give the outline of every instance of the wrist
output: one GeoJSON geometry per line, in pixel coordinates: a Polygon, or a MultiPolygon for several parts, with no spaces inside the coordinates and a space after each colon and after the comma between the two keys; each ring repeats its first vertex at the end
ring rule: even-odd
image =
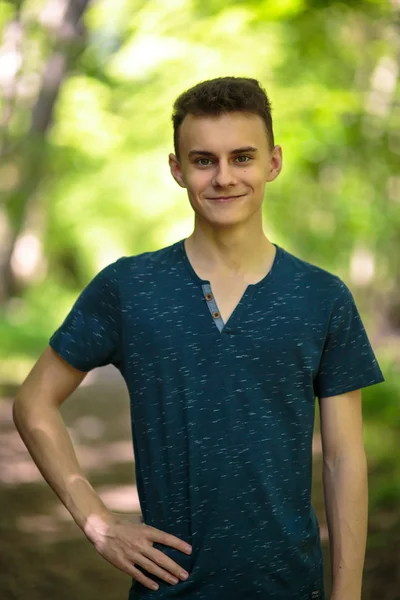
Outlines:
{"type": "Polygon", "coordinates": [[[110,537],[110,533],[113,525],[118,521],[118,517],[109,511],[101,511],[103,512],[93,513],[88,516],[83,526],[81,527],[88,539],[94,544],[98,544],[107,537],[110,537]]]}
{"type": "Polygon", "coordinates": [[[67,490],[67,496],[65,500],[65,505],[72,516],[76,524],[83,530],[86,535],[90,534],[98,529],[103,529],[111,519],[111,513],[102,501],[88,480],[83,477],[77,477],[69,486],[67,490]]]}

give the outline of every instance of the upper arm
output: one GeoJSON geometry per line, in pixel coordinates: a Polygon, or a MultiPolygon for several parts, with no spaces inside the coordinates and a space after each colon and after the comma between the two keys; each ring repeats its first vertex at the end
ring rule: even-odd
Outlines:
{"type": "Polygon", "coordinates": [[[15,399],[15,403],[19,405],[23,402],[26,406],[33,405],[47,405],[59,407],[72,393],[80,384],[88,373],[80,371],[68,363],[49,346],[43,352],[18,390],[15,399]]]}
{"type": "Polygon", "coordinates": [[[53,334],[49,340],[49,344],[55,352],[77,370],[88,372],[95,368],[111,364],[120,369],[122,365],[123,346],[122,341],[122,320],[119,296],[119,283],[120,279],[119,266],[123,263],[120,259],[102,269],[88,284],[80,294],[61,325],[53,334]]]}
{"type": "Polygon", "coordinates": [[[319,398],[320,412],[320,423],[323,458],[324,462],[328,462],[364,453],[363,437],[362,432],[362,395],[361,388],[353,391],[338,395],[319,398]]]}
{"type": "MultiPolygon", "coordinates": [[[[384,381],[384,377],[376,358],[352,294],[348,287],[340,279],[335,276],[339,283],[339,288],[333,287],[335,298],[331,308],[324,343],[322,348],[317,372],[313,382],[315,395],[319,398],[335,397],[342,403],[341,397],[349,390],[355,390],[351,397],[357,397],[356,390],[370,386],[384,381]]],[[[324,302],[328,300],[324,297],[324,302]]]]}

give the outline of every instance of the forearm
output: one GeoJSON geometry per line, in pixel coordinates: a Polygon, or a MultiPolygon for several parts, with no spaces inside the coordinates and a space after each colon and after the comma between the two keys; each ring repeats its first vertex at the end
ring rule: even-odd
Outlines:
{"type": "Polygon", "coordinates": [[[79,527],[90,537],[94,524],[99,524],[108,515],[108,510],[86,478],[78,462],[72,443],[61,414],[58,408],[50,406],[45,408],[33,408],[21,399],[16,399],[13,406],[13,416],[15,425],[31,456],[44,478],[68,510],[79,527]]]}
{"type": "Polygon", "coordinates": [[[339,460],[332,464],[324,463],[323,472],[323,479],[326,513],[330,545],[332,581],[332,600],[361,600],[362,579],[365,556],[368,520],[368,488],[367,461],[364,453],[360,452],[359,456],[339,460]]]}

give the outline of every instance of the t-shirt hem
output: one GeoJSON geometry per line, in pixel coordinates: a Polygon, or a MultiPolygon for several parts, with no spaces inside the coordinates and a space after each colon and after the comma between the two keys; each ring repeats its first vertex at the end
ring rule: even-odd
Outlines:
{"type": "Polygon", "coordinates": [[[385,382],[384,375],[368,382],[357,382],[350,383],[346,386],[342,386],[335,388],[330,388],[327,390],[316,395],[317,398],[339,395],[374,385],[385,382]]]}
{"type": "Polygon", "coordinates": [[[70,365],[81,372],[86,373],[91,369],[86,366],[84,366],[78,361],[76,361],[74,357],[65,350],[58,346],[57,339],[52,336],[49,341],[49,346],[70,365]]]}

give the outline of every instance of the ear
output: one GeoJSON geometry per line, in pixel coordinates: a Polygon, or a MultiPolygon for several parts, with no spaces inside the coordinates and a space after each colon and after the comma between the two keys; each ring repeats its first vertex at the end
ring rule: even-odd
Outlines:
{"type": "Polygon", "coordinates": [[[171,173],[173,177],[180,187],[186,188],[185,182],[184,182],[181,168],[180,164],[178,160],[174,154],[170,153],[169,156],[169,164],[171,173]]]}
{"type": "Polygon", "coordinates": [[[280,145],[276,145],[273,150],[271,155],[270,166],[268,174],[266,180],[268,182],[275,180],[278,176],[282,169],[282,163],[283,159],[282,154],[282,149],[280,145]]]}

